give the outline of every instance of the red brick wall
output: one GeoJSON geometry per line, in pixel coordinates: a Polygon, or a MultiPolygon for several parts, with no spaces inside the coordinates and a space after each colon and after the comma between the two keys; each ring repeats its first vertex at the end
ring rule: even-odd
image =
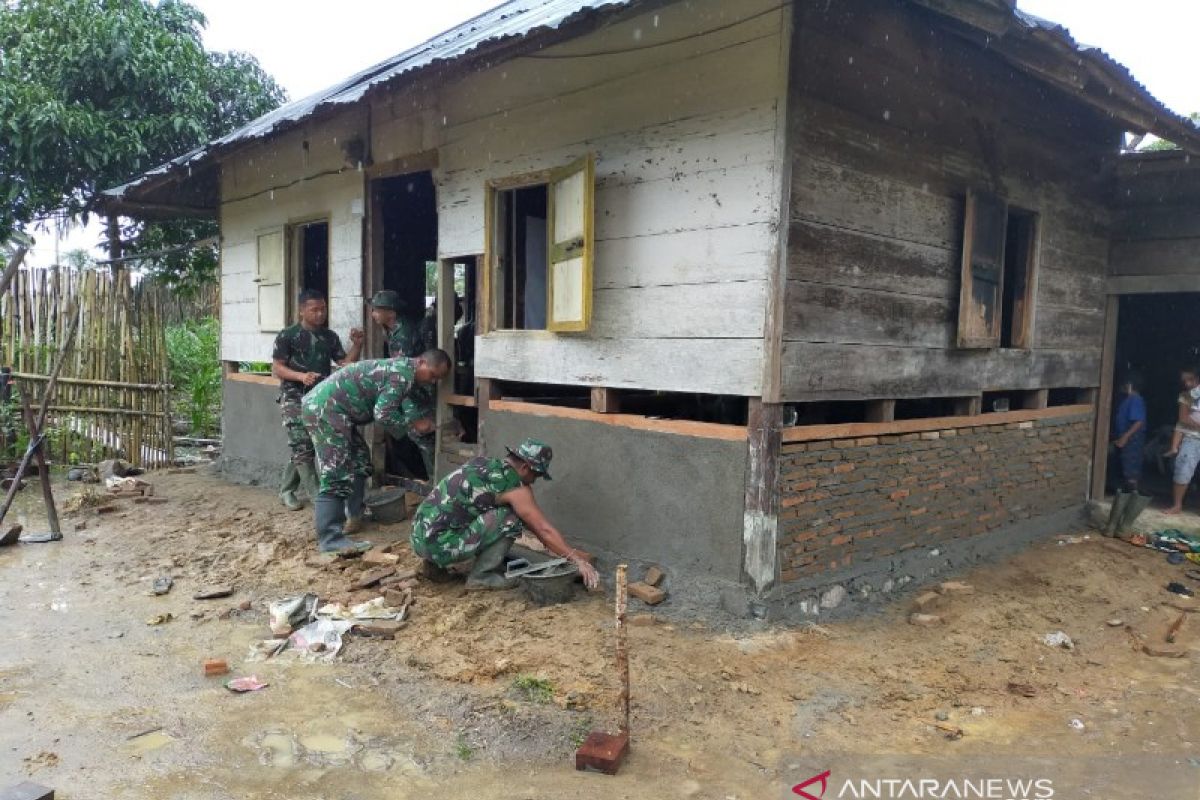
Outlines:
{"type": "Polygon", "coordinates": [[[1092,430],[1090,414],[1024,422],[855,439],[840,439],[782,445],[780,473],[780,582],[806,579],[888,557],[909,548],[934,546],[948,540],[963,539],[1081,504],[1085,498],[1092,430]]]}

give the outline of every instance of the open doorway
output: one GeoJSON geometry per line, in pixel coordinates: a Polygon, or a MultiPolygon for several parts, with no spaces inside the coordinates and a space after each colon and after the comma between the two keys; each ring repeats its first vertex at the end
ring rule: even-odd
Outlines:
{"type": "MultiPolygon", "coordinates": [[[[1117,336],[1115,351],[1113,385],[1118,394],[1112,399],[1114,415],[1121,404],[1120,385],[1131,372],[1140,375],[1147,416],[1147,432],[1140,488],[1142,492],[1154,495],[1158,506],[1166,505],[1170,497],[1173,460],[1166,455],[1177,416],[1181,369],[1200,366],[1200,329],[1193,322],[1200,313],[1200,293],[1165,293],[1121,296],[1119,300],[1117,336]]],[[[1119,464],[1110,462],[1107,472],[1107,490],[1113,492],[1120,478],[1119,464]]],[[[1185,503],[1194,511],[1200,510],[1200,500],[1193,480],[1193,489],[1185,503]]]]}
{"type": "MultiPolygon", "coordinates": [[[[435,188],[431,172],[421,171],[375,179],[371,183],[371,234],[372,262],[375,266],[372,291],[386,289],[397,293],[400,305],[397,313],[419,328],[433,299],[428,290],[428,278],[431,271],[437,271],[438,223],[435,188]]],[[[428,480],[420,451],[411,440],[387,437],[384,444],[383,467],[386,474],[422,481],[428,480]]],[[[383,332],[374,329],[370,337],[372,357],[384,357],[383,332]]]]}

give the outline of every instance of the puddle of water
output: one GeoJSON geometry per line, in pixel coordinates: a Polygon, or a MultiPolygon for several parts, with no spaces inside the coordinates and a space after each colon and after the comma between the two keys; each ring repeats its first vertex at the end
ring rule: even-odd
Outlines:
{"type": "Polygon", "coordinates": [[[301,744],[310,751],[331,754],[344,754],[348,748],[348,744],[346,740],[333,735],[325,734],[311,734],[301,738],[301,744]]]}
{"type": "Polygon", "coordinates": [[[155,731],[137,737],[129,742],[127,746],[137,755],[148,753],[159,749],[173,742],[174,738],[161,731],[155,731]]]}

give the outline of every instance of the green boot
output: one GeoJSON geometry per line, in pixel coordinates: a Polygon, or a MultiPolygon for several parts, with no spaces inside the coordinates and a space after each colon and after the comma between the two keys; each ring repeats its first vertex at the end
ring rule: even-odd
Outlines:
{"type": "Polygon", "coordinates": [[[314,462],[306,462],[295,466],[299,486],[303,489],[309,500],[314,502],[319,493],[319,482],[314,462]]]}
{"type": "Polygon", "coordinates": [[[1102,533],[1107,537],[1112,537],[1116,535],[1119,525],[1131,498],[1133,494],[1123,490],[1119,490],[1112,501],[1109,517],[1102,533]]]}
{"type": "Polygon", "coordinates": [[[1124,512],[1119,521],[1116,534],[1119,538],[1126,539],[1132,532],[1132,527],[1135,521],[1151,502],[1152,497],[1135,492],[1131,492],[1124,512]]]}
{"type": "Polygon", "coordinates": [[[467,589],[510,589],[517,585],[517,579],[506,578],[500,570],[506,563],[506,557],[513,541],[510,537],[503,537],[477,552],[475,562],[467,578],[466,585],[467,589]]]}
{"type": "Polygon", "coordinates": [[[295,464],[289,461],[285,466],[282,473],[279,496],[282,503],[286,508],[293,511],[300,510],[304,507],[304,503],[296,496],[296,490],[300,485],[300,481],[295,464]]]}
{"type": "Polygon", "coordinates": [[[346,534],[358,533],[363,527],[363,515],[367,478],[363,476],[354,476],[350,496],[346,499],[345,508],[347,518],[342,530],[346,534]]]}

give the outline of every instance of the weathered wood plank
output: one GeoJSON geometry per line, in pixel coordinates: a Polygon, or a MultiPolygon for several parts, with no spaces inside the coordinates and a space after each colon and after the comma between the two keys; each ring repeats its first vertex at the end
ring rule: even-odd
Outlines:
{"type": "Polygon", "coordinates": [[[906,398],[967,396],[989,390],[1013,390],[1095,385],[1099,379],[1100,349],[1019,351],[1015,350],[975,351],[785,342],[783,355],[785,399],[792,402],[818,400],[860,400],[876,398],[906,398]]]}
{"type": "Polygon", "coordinates": [[[1120,302],[1117,296],[1109,296],[1106,303],[1103,345],[1101,361],[1098,403],[1094,425],[1092,464],[1089,497],[1096,500],[1104,498],[1107,475],[1108,445],[1111,428],[1112,403],[1115,380],[1115,363],[1120,302]]]}
{"type": "Polygon", "coordinates": [[[1200,239],[1181,239],[1177,240],[1120,241],[1112,243],[1110,259],[1110,272],[1115,275],[1139,275],[1200,273],[1200,239]]]}
{"type": "Polygon", "coordinates": [[[760,398],[750,398],[747,430],[748,452],[744,501],[743,570],[757,594],[763,592],[775,582],[777,567],[777,539],[779,504],[778,478],[783,404],[762,402],[760,398]]]}
{"type": "Polygon", "coordinates": [[[758,280],[766,274],[775,235],[770,224],[765,222],[610,239],[597,241],[594,268],[595,288],[602,289],[643,286],[664,286],[695,283],[758,280]]]}
{"type": "Polygon", "coordinates": [[[597,413],[619,413],[621,404],[620,401],[620,391],[609,387],[593,387],[590,391],[590,410],[597,413]]]}
{"type": "Polygon", "coordinates": [[[1130,294],[1176,293],[1181,292],[1200,293],[1200,272],[1191,274],[1171,275],[1115,276],[1108,279],[1106,286],[1107,293],[1115,295],[1130,294]]]}
{"type": "Polygon", "coordinates": [[[789,242],[789,279],[883,291],[896,291],[950,301],[957,296],[957,284],[961,253],[955,249],[912,243],[809,221],[792,221],[789,242]]]}
{"type": "Polygon", "coordinates": [[[593,338],[762,338],[765,309],[765,280],[753,281],[605,289],[596,289],[593,294],[593,317],[589,336],[593,338]]]}
{"type": "Polygon", "coordinates": [[[481,377],[529,382],[754,396],[760,391],[762,339],[599,339],[532,332],[495,332],[476,339],[476,374],[481,377]]]}
{"type": "Polygon", "coordinates": [[[1042,304],[1036,310],[1034,347],[1040,349],[1090,349],[1098,351],[1102,344],[1103,337],[1104,315],[1103,311],[1084,309],[1076,309],[1042,304]]]}
{"type": "Polygon", "coordinates": [[[786,291],[786,322],[784,340],[791,341],[827,342],[858,344],[876,344],[950,348],[954,342],[955,309],[952,302],[941,298],[920,297],[898,293],[904,289],[902,282],[897,284],[897,292],[818,285],[800,281],[788,281],[786,291]]]}

